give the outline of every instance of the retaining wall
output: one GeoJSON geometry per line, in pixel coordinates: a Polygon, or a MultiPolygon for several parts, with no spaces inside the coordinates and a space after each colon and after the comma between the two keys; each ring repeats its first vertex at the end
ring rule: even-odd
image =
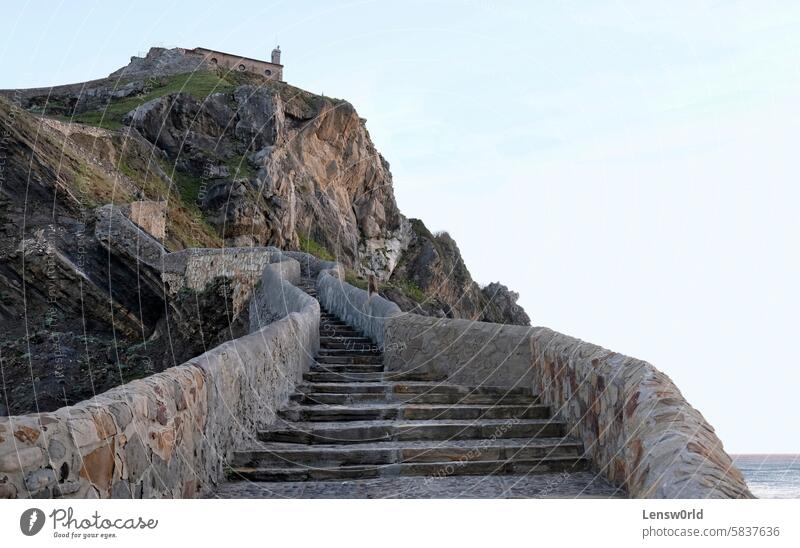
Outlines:
{"type": "Polygon", "coordinates": [[[299,264],[265,267],[262,284],[271,291],[259,292],[258,315],[285,314],[282,318],[244,337],[223,344],[179,366],[118,387],[79,404],[52,412],[0,418],[0,497],[68,497],[75,498],[112,497],[191,497],[218,482],[224,476],[223,466],[234,448],[248,442],[259,428],[269,425],[309,366],[318,346],[319,304],[296,288],[282,276],[299,272],[299,264]]]}

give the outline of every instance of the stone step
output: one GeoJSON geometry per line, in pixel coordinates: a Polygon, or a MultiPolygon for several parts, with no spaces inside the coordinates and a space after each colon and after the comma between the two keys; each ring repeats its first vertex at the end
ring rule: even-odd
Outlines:
{"type": "Polygon", "coordinates": [[[261,431],[257,434],[261,441],[313,444],[356,443],[375,441],[444,440],[551,437],[562,437],[566,431],[565,424],[561,421],[545,419],[481,419],[479,420],[455,420],[411,421],[387,420],[338,422],[301,422],[285,423],[268,430],[261,431]]]}
{"type": "Polygon", "coordinates": [[[384,395],[392,384],[380,382],[368,383],[340,383],[318,382],[306,382],[297,386],[298,393],[368,393],[384,395]]]}
{"type": "Polygon", "coordinates": [[[321,372],[345,373],[356,372],[368,372],[377,373],[383,371],[383,365],[379,363],[375,364],[364,364],[360,363],[344,364],[336,364],[318,363],[318,362],[311,366],[310,372],[314,373],[321,372]]]}
{"type": "Polygon", "coordinates": [[[356,364],[366,364],[377,365],[382,364],[382,355],[368,355],[364,356],[358,355],[343,354],[343,355],[332,356],[328,355],[322,356],[318,355],[315,359],[315,363],[332,365],[339,364],[343,365],[356,364]]]}
{"type": "Polygon", "coordinates": [[[335,348],[320,348],[317,355],[319,357],[354,356],[382,356],[382,353],[376,348],[372,348],[364,350],[354,350],[335,348]]]}
{"type": "Polygon", "coordinates": [[[344,330],[356,330],[351,326],[342,322],[333,322],[329,320],[324,320],[324,319],[320,322],[319,327],[320,331],[327,330],[335,329],[344,330]]]}
{"type": "Polygon", "coordinates": [[[542,438],[526,439],[512,438],[495,440],[429,441],[384,442],[343,445],[302,445],[282,443],[265,443],[252,450],[235,452],[231,464],[237,466],[257,468],[266,466],[293,467],[313,466],[317,467],[385,464],[416,462],[481,461],[525,460],[558,457],[582,457],[582,444],[567,438],[542,438]]]}
{"type": "Polygon", "coordinates": [[[382,355],[379,347],[374,342],[349,342],[345,340],[340,340],[336,341],[330,340],[326,342],[321,339],[319,352],[334,351],[339,351],[345,353],[361,354],[364,353],[382,355]]]}
{"type": "Polygon", "coordinates": [[[375,404],[349,405],[314,405],[310,406],[298,405],[286,407],[280,411],[280,416],[287,420],[304,422],[339,421],[400,420],[466,420],[489,419],[547,419],[550,415],[550,407],[543,405],[457,405],[377,403],[375,404]]]}
{"type": "Polygon", "coordinates": [[[349,349],[353,350],[372,349],[377,348],[377,345],[369,338],[361,336],[356,337],[320,336],[320,346],[324,348],[349,349]]]}
{"type": "Polygon", "coordinates": [[[310,371],[303,375],[304,380],[308,382],[327,383],[343,383],[366,382],[391,381],[429,381],[436,380],[436,376],[433,373],[401,372],[360,373],[356,372],[351,373],[321,372],[310,371]]]}
{"type": "Polygon", "coordinates": [[[375,402],[405,402],[419,404],[481,404],[490,405],[494,404],[521,405],[535,404],[539,402],[538,397],[522,395],[504,395],[500,396],[483,394],[456,394],[426,393],[416,394],[410,393],[402,394],[380,392],[376,393],[326,393],[296,393],[291,395],[291,400],[305,405],[328,404],[337,405],[360,404],[375,402]]]}
{"type": "Polygon", "coordinates": [[[384,372],[371,372],[367,373],[351,372],[343,372],[339,373],[333,372],[321,372],[311,371],[303,374],[303,379],[308,382],[343,383],[366,382],[373,382],[383,380],[384,372]]]}
{"type": "Polygon", "coordinates": [[[489,476],[519,474],[546,473],[560,471],[580,471],[588,469],[588,461],[580,457],[555,457],[520,460],[494,461],[470,461],[454,463],[449,461],[442,462],[402,463],[383,465],[361,465],[326,467],[291,467],[287,468],[271,467],[257,468],[241,467],[233,469],[229,478],[265,482],[302,481],[326,481],[401,476],[423,476],[440,477],[462,475],[485,475],[489,476]]]}
{"type": "Polygon", "coordinates": [[[361,332],[351,328],[330,328],[320,327],[319,331],[320,337],[337,337],[356,338],[364,336],[361,332]]]}
{"type": "Polygon", "coordinates": [[[314,393],[380,393],[401,395],[432,394],[479,395],[508,396],[516,395],[533,397],[531,389],[523,387],[508,388],[486,386],[480,387],[471,387],[460,385],[429,382],[385,382],[363,383],[305,383],[298,386],[298,392],[314,393]]]}
{"type": "Polygon", "coordinates": [[[333,327],[338,327],[350,329],[355,329],[353,326],[337,318],[323,317],[320,318],[320,327],[328,326],[333,327]]]}

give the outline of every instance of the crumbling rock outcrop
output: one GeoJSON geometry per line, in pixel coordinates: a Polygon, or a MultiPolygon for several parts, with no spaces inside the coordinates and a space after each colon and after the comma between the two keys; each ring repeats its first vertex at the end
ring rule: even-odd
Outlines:
{"type": "Polygon", "coordinates": [[[411,219],[412,233],[410,242],[390,280],[395,285],[381,292],[385,297],[397,303],[403,310],[433,316],[469,319],[499,323],[530,325],[530,319],[516,302],[518,295],[499,284],[491,284],[482,290],[472,279],[463,261],[455,241],[446,233],[432,234],[419,219],[411,219]],[[414,303],[405,295],[399,295],[397,287],[410,283],[420,289],[425,298],[414,303]]]}
{"type": "Polygon", "coordinates": [[[498,282],[493,282],[482,288],[481,291],[487,303],[484,309],[483,316],[483,321],[495,323],[504,323],[522,325],[530,325],[530,319],[522,307],[516,304],[520,294],[510,291],[508,287],[498,282]]]}
{"type": "Polygon", "coordinates": [[[136,77],[141,78],[186,73],[209,67],[202,57],[185,55],[179,48],[168,49],[160,47],[152,47],[144,57],[131,56],[129,64],[111,73],[108,77],[117,79],[136,77]]]}

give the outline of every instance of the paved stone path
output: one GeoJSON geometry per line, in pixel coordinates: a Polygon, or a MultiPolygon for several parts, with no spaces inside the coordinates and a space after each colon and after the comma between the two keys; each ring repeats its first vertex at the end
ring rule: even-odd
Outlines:
{"type": "MultiPolygon", "coordinates": [[[[320,326],[320,350],[309,372],[274,426],[258,433],[259,443],[234,455],[229,481],[209,496],[223,498],[463,498],[616,497],[624,495],[591,472],[580,443],[565,436],[566,424],[551,417],[549,406],[542,405],[527,388],[465,387],[406,376],[399,379],[384,371],[381,352],[371,340],[323,309],[320,326]]],[[[307,279],[300,287],[315,297],[313,283],[307,279]]]]}
{"type": "Polygon", "coordinates": [[[401,477],[343,481],[293,482],[229,482],[210,495],[211,498],[321,498],[325,499],[346,498],[545,498],[623,498],[625,494],[590,472],[533,474],[526,476],[504,475],[490,476],[454,476],[441,478],[401,477]]]}

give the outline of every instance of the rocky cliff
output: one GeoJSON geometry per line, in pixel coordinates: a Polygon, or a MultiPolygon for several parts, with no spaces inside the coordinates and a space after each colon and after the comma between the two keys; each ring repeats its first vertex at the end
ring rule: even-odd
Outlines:
{"type": "Polygon", "coordinates": [[[143,248],[172,251],[190,247],[265,246],[305,250],[349,265],[348,277],[360,284],[373,276],[381,292],[401,306],[424,314],[520,324],[530,323],[514,294],[498,283],[481,289],[471,278],[454,241],[445,234],[431,234],[420,221],[406,219],[397,208],[389,165],[373,146],[364,121],[347,101],[315,95],[289,85],[241,73],[222,72],[176,50],[152,49],[145,58],[137,58],[105,79],[51,88],[0,92],[3,167],[0,190],[0,355],[10,392],[0,411],[30,411],[34,393],[41,410],[72,402],[124,381],[180,362],[246,329],[246,322],[229,305],[231,291],[223,278],[205,288],[166,293],[155,264],[142,255],[143,248]],[[105,204],[127,216],[131,226],[113,239],[104,234],[111,214],[105,204]],[[163,204],[163,221],[154,223],[134,211],[150,211],[150,204],[163,204]]]}

